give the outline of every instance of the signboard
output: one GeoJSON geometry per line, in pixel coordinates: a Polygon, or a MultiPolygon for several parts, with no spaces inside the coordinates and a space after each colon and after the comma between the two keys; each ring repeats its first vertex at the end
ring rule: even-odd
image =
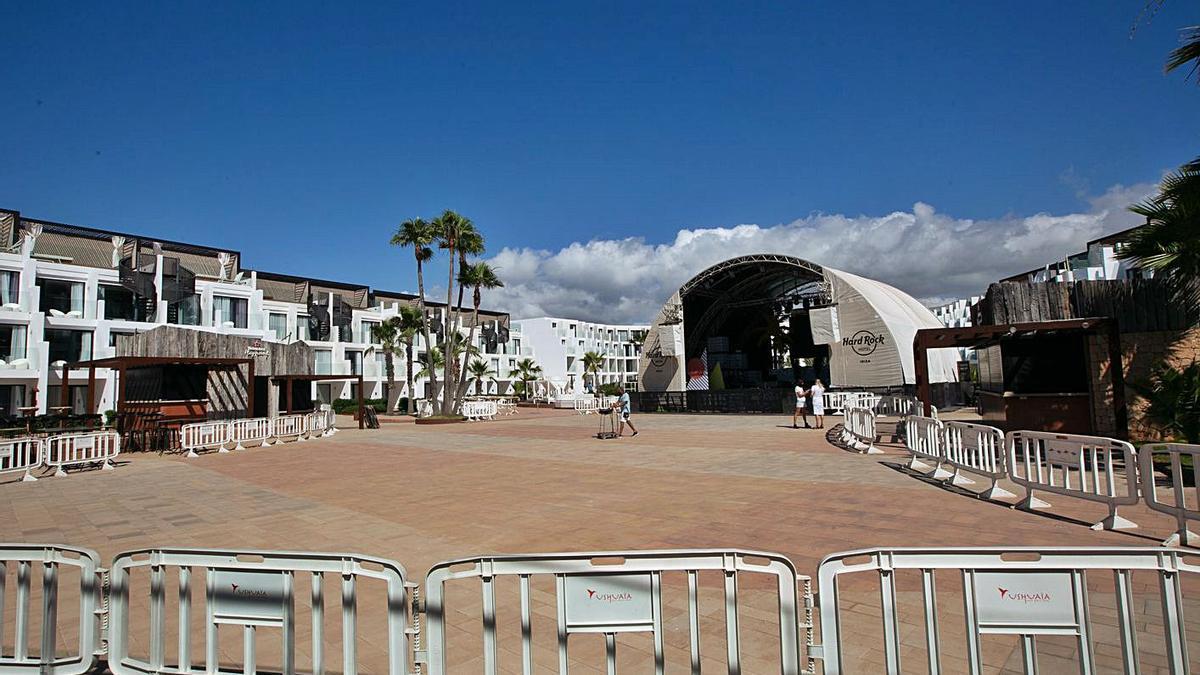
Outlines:
{"type": "Polygon", "coordinates": [[[1056,441],[1048,440],[1044,442],[1045,456],[1047,462],[1054,464],[1064,464],[1072,466],[1078,466],[1082,449],[1079,442],[1069,441],[1056,441]]]}
{"type": "Polygon", "coordinates": [[[87,436],[78,436],[73,439],[73,446],[75,450],[94,450],[97,437],[89,435],[87,436]]]}
{"type": "Polygon", "coordinates": [[[580,576],[567,576],[565,582],[565,593],[566,621],[568,632],[641,632],[653,630],[653,607],[651,587],[651,575],[647,573],[580,576]]]}
{"type": "Polygon", "coordinates": [[[0,447],[0,460],[10,459],[14,453],[13,446],[9,445],[8,446],[0,447]]]}
{"type": "Polygon", "coordinates": [[[214,570],[213,616],[216,623],[249,624],[279,624],[284,620],[285,580],[283,573],[274,571],[227,570],[214,570]]]}
{"type": "Polygon", "coordinates": [[[268,355],[268,349],[261,339],[256,338],[250,340],[247,346],[246,353],[247,357],[251,357],[264,356],[268,355]]]}
{"type": "Polygon", "coordinates": [[[670,357],[683,356],[685,348],[684,341],[683,327],[682,323],[676,323],[674,324],[664,324],[659,326],[659,347],[662,355],[670,357]]]}
{"type": "Polygon", "coordinates": [[[808,314],[810,323],[810,330],[814,345],[827,345],[838,344],[841,340],[839,321],[836,307],[824,307],[810,310],[808,314]]]}
{"type": "Polygon", "coordinates": [[[1078,627],[1071,572],[978,572],[975,579],[978,619],[982,633],[1004,633],[1019,632],[1027,634],[1054,633],[1078,627]]]}

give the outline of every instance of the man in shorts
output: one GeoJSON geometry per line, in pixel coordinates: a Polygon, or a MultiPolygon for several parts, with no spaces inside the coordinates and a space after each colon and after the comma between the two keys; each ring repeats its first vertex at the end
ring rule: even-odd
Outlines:
{"type": "Polygon", "coordinates": [[[619,422],[618,437],[623,436],[625,426],[628,425],[633,432],[631,437],[635,437],[639,433],[630,418],[631,414],[631,404],[630,397],[623,386],[618,388],[619,396],[616,406],[619,408],[619,422]]]}
{"type": "Polygon", "coordinates": [[[806,429],[811,428],[807,418],[807,410],[806,401],[807,393],[803,385],[803,381],[799,381],[795,387],[795,407],[793,417],[793,428],[798,429],[797,419],[802,418],[806,429]]]}

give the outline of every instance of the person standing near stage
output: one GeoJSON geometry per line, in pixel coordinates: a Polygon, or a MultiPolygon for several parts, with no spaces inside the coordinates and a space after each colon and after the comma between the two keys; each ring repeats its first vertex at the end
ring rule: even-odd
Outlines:
{"type": "Polygon", "coordinates": [[[630,437],[635,437],[639,433],[630,418],[631,414],[631,402],[630,397],[623,386],[618,388],[619,397],[616,405],[619,409],[619,424],[618,437],[622,437],[626,424],[634,432],[630,437]]]}
{"type": "Polygon", "coordinates": [[[807,393],[803,385],[803,381],[799,381],[794,390],[796,399],[793,417],[793,428],[798,429],[797,418],[802,417],[806,429],[811,428],[808,422],[807,414],[806,399],[807,393]]]}
{"type": "Polygon", "coordinates": [[[820,379],[816,379],[809,391],[809,396],[811,399],[811,407],[815,423],[815,428],[820,429],[824,428],[823,422],[824,416],[823,396],[825,389],[820,379]]]}

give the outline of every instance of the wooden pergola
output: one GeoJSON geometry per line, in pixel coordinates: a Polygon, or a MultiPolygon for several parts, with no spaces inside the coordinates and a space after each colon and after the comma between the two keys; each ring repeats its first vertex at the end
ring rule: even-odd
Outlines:
{"type": "Polygon", "coordinates": [[[96,369],[101,368],[115,369],[118,373],[118,388],[116,410],[119,414],[125,408],[126,382],[125,372],[132,368],[174,365],[191,366],[202,366],[210,369],[233,370],[245,364],[248,368],[247,383],[247,410],[252,411],[254,404],[254,360],[250,358],[192,357],[120,356],[67,363],[62,366],[61,383],[61,405],[69,406],[69,380],[71,371],[87,368],[88,372],[88,393],[87,402],[89,414],[95,407],[96,369]]]}
{"type": "Polygon", "coordinates": [[[928,373],[927,350],[938,348],[974,348],[997,342],[1004,338],[1027,337],[1040,334],[1046,335],[1068,333],[1107,334],[1111,381],[1113,389],[1113,408],[1117,430],[1123,437],[1128,435],[1128,411],[1125,394],[1121,341],[1117,321],[1104,318],[1085,318],[1022,323],[977,326],[954,328],[922,329],[917,331],[913,346],[917,393],[924,406],[924,415],[931,415],[931,388],[928,373]]]}
{"type": "Polygon", "coordinates": [[[365,424],[363,412],[364,407],[363,384],[363,375],[358,375],[283,375],[271,377],[271,381],[284,383],[285,395],[283,414],[291,413],[293,405],[293,382],[297,381],[308,382],[335,381],[357,381],[357,401],[359,428],[364,430],[365,424]]]}

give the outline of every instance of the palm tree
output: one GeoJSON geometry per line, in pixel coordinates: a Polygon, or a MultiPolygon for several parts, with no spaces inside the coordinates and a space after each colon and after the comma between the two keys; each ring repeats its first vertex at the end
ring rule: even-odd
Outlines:
{"type": "MultiPolygon", "coordinates": [[[[440,349],[435,345],[419,356],[417,360],[421,367],[417,374],[417,378],[429,378],[432,386],[436,372],[444,366],[445,360],[440,349]]],[[[430,397],[432,401],[436,395],[436,389],[432,389],[430,397]]]]}
{"type": "MultiPolygon", "coordinates": [[[[487,262],[480,262],[472,265],[468,265],[460,272],[459,279],[460,288],[470,286],[473,290],[472,302],[473,308],[472,323],[467,340],[468,344],[475,345],[475,338],[479,320],[479,314],[482,298],[482,290],[500,288],[504,285],[492,267],[487,262]]],[[[465,393],[467,385],[465,370],[460,379],[457,394],[459,398],[465,393]]]]}
{"type": "MultiPolygon", "coordinates": [[[[439,247],[447,250],[449,259],[446,295],[445,333],[444,344],[448,344],[451,334],[457,331],[457,314],[452,315],[454,286],[454,271],[457,260],[455,255],[462,233],[474,227],[468,219],[451,210],[446,210],[433,221],[439,247]]],[[[453,393],[450,386],[446,386],[443,391],[442,402],[442,414],[449,414],[453,409],[453,393]]],[[[447,359],[444,368],[444,382],[451,383],[451,359],[447,359]]]]}
{"type": "Polygon", "coordinates": [[[483,380],[488,377],[497,374],[491,367],[489,363],[481,359],[476,359],[471,361],[467,369],[470,373],[472,379],[475,381],[477,394],[483,393],[480,390],[480,385],[483,380]]]}
{"type": "Polygon", "coordinates": [[[585,375],[589,373],[593,374],[593,391],[599,392],[599,384],[597,378],[597,374],[602,368],[606,357],[598,352],[594,351],[588,351],[583,355],[582,360],[585,375]]]}
{"type": "Polygon", "coordinates": [[[537,379],[542,373],[542,368],[531,358],[524,358],[514,364],[514,368],[507,374],[511,378],[516,378],[523,383],[525,399],[529,400],[529,391],[528,382],[537,379]]]}
{"type": "Polygon", "coordinates": [[[1195,76],[1200,84],[1200,26],[1192,26],[1182,30],[1181,45],[1170,53],[1164,70],[1168,73],[1191,63],[1191,69],[1188,76],[1195,76]]]}
{"type": "Polygon", "coordinates": [[[459,234],[457,248],[459,263],[459,277],[457,301],[457,312],[462,313],[465,288],[467,284],[462,283],[462,276],[467,268],[469,256],[476,257],[482,256],[486,250],[483,236],[475,227],[473,223],[468,220],[465,227],[459,234]]]}
{"type": "Polygon", "coordinates": [[[378,324],[372,325],[370,329],[370,335],[372,342],[378,343],[384,355],[386,376],[386,380],[384,384],[384,401],[390,413],[391,403],[390,394],[395,384],[394,355],[402,343],[399,317],[391,317],[378,324]]]}
{"type": "Polygon", "coordinates": [[[413,415],[416,411],[414,381],[414,361],[413,356],[414,344],[417,334],[427,325],[421,309],[410,305],[400,305],[399,313],[394,319],[397,324],[397,331],[406,348],[407,378],[408,404],[408,413],[413,415]]]}
{"type": "MultiPolygon", "coordinates": [[[[415,218],[405,221],[400,224],[391,239],[391,244],[403,247],[412,247],[416,264],[418,284],[418,305],[422,315],[423,330],[427,347],[433,347],[429,326],[429,319],[423,280],[423,263],[431,259],[433,254],[431,246],[435,239],[435,231],[432,224],[420,218],[415,218]]],[[[430,380],[436,390],[437,374],[432,374],[430,380]]],[[[412,391],[410,383],[410,401],[412,391]]]]}

